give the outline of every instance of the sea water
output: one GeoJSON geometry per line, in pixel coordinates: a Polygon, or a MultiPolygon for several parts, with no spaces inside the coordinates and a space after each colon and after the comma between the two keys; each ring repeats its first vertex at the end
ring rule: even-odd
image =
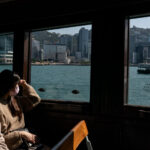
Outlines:
{"type": "Polygon", "coordinates": [[[44,66],[32,66],[31,71],[31,83],[36,90],[43,99],[66,100],[67,101],[80,101],[89,102],[90,98],[90,66],[83,66],[63,65],[46,65],[44,66]],[[45,90],[43,93],[43,91],[41,92],[37,89],[41,88],[45,90]],[[78,93],[73,93],[73,89],[74,90],[78,91],[78,93]]]}
{"type": "MultiPolygon", "coordinates": [[[[90,66],[82,66],[60,65],[52,65],[36,66],[32,65],[31,68],[31,83],[32,85],[41,97],[43,99],[63,100],[70,101],[80,101],[89,102],[90,98],[90,66]],[[71,91],[76,90],[79,92],[75,94],[71,91]],[[40,87],[44,89],[44,91],[39,91],[40,87]]],[[[150,105],[150,74],[138,74],[137,71],[137,67],[129,67],[128,98],[128,104],[139,105],[146,105],[144,106],[150,105]]],[[[0,65],[0,71],[5,70],[3,69],[8,69],[12,70],[12,66],[10,65],[0,65]]]]}
{"type": "Polygon", "coordinates": [[[128,90],[128,104],[139,105],[146,105],[144,106],[150,105],[150,74],[138,74],[137,71],[137,67],[129,67],[129,77],[128,81],[129,79],[128,90]]]}
{"type": "MultiPolygon", "coordinates": [[[[42,99],[46,99],[72,101],[78,101],[89,102],[90,100],[90,66],[83,66],[77,65],[79,66],[71,65],[32,65],[31,68],[31,84],[35,89],[42,99]],[[78,93],[73,93],[74,90],[78,91],[76,92],[78,93]],[[44,90],[39,90],[39,89],[43,89],[44,90]]],[[[12,65],[0,65],[0,71],[5,70],[3,69],[8,69],[12,70],[12,65]]]]}

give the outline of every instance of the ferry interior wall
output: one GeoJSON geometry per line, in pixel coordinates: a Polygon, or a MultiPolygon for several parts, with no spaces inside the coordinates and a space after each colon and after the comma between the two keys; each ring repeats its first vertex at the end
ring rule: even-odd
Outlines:
{"type": "MultiPolygon", "coordinates": [[[[57,2],[38,1],[20,0],[0,0],[0,33],[14,33],[14,39],[13,70],[29,83],[31,80],[31,72],[30,59],[31,55],[30,51],[31,39],[30,33],[34,30],[52,28],[66,27],[72,25],[85,24],[89,23],[92,24],[92,44],[90,90],[90,102],[81,102],[54,100],[42,100],[40,104],[30,112],[25,115],[26,126],[38,135],[42,141],[44,143],[52,147],[56,144],[81,120],[85,120],[89,132],[88,136],[92,144],[94,150],[108,149],[131,150],[146,150],[150,148],[150,106],[140,106],[128,105],[126,101],[127,97],[128,86],[126,84],[128,80],[127,76],[128,64],[128,21],[131,16],[135,16],[150,15],[150,0],[135,0],[129,1],[109,0],[98,3],[91,2],[87,2],[83,4],[76,1],[63,5],[63,1],[57,2]]],[[[85,141],[83,141],[78,148],[83,150],[86,149],[85,141]]]]}

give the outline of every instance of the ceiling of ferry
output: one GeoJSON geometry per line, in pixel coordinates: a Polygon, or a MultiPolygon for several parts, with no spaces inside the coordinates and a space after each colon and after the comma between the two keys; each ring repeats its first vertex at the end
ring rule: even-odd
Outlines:
{"type": "Polygon", "coordinates": [[[56,16],[57,15],[76,13],[99,10],[107,10],[106,13],[109,11],[113,11],[108,8],[115,8],[115,7],[119,8],[128,6],[132,8],[133,5],[140,5],[144,3],[148,3],[150,6],[150,0],[111,0],[95,1],[91,2],[71,1],[65,3],[64,1],[59,1],[43,0],[38,0],[40,1],[34,0],[0,0],[0,18],[6,22],[9,20],[19,20],[20,18],[29,18],[33,19],[34,18],[39,17],[43,17],[42,14],[46,17],[46,15],[56,16]],[[5,14],[2,12],[6,12],[5,14]]]}
{"type": "MultiPolygon", "coordinates": [[[[113,6],[118,5],[131,5],[137,3],[150,2],[150,0],[105,0],[101,1],[98,1],[88,2],[88,4],[86,0],[84,3],[84,0],[81,4],[81,1],[75,1],[73,4],[71,0],[69,3],[69,1],[65,3],[64,1],[61,2],[60,0],[59,4],[63,4],[64,5],[59,5],[63,8],[67,8],[68,6],[73,8],[74,7],[78,8],[79,7],[83,8],[84,7],[89,7],[87,8],[91,7],[96,8],[94,7],[101,8],[106,6],[115,5],[113,6]]],[[[58,1],[53,1],[41,0],[43,1],[39,0],[40,1],[32,0],[0,0],[0,5],[5,4],[11,3],[12,5],[12,3],[19,4],[28,4],[26,3],[30,4],[32,3],[36,4],[38,3],[42,4],[46,3],[45,4],[49,3],[49,5],[51,5],[55,6],[56,3],[58,8],[60,6],[58,5],[58,1]]]]}

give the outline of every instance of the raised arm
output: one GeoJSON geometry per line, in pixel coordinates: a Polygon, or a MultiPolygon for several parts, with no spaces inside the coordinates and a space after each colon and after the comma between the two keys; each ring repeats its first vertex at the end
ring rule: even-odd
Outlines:
{"type": "Polygon", "coordinates": [[[31,85],[27,84],[28,83],[24,80],[20,80],[20,81],[19,85],[23,87],[23,96],[18,96],[17,99],[18,99],[21,106],[23,110],[24,111],[28,111],[35,107],[36,105],[40,103],[41,99],[37,93],[31,85]]]}

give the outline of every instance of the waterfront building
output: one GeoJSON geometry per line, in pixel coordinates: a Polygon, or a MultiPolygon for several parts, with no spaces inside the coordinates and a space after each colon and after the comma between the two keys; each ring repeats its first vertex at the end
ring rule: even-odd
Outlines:
{"type": "Polygon", "coordinates": [[[137,60],[135,60],[135,55],[137,58],[138,60],[138,54],[135,54],[137,50],[136,50],[138,45],[139,47],[142,43],[142,46],[146,44],[146,45],[149,44],[150,40],[150,31],[146,29],[142,28],[139,28],[135,26],[134,25],[131,29],[130,27],[129,34],[130,34],[129,39],[130,43],[129,41],[129,50],[130,48],[129,55],[129,61],[132,65],[132,63],[135,64],[137,60]]]}
{"type": "Polygon", "coordinates": [[[75,56],[77,60],[81,60],[81,52],[77,52],[76,51],[75,56]]]}
{"type": "Polygon", "coordinates": [[[76,60],[75,56],[69,56],[70,62],[75,63],[76,61],[76,60]]]}
{"type": "Polygon", "coordinates": [[[133,60],[134,64],[143,63],[148,62],[146,63],[150,63],[150,43],[148,42],[143,42],[136,44],[136,47],[133,53],[133,60]]]}
{"type": "Polygon", "coordinates": [[[53,45],[49,44],[48,46],[48,44],[44,44],[43,46],[44,50],[44,55],[43,59],[46,60],[61,62],[65,62],[67,58],[67,49],[66,45],[63,45],[59,44],[53,45]]]}
{"type": "Polygon", "coordinates": [[[133,57],[132,62],[133,64],[137,64],[137,52],[134,51],[132,57],[133,57]]]}
{"type": "Polygon", "coordinates": [[[75,33],[72,39],[72,45],[71,54],[69,55],[74,56],[75,56],[75,54],[78,50],[79,46],[78,48],[78,42],[79,34],[77,33],[76,35],[75,33]]]}
{"type": "Polygon", "coordinates": [[[13,51],[9,51],[5,52],[6,51],[0,51],[0,64],[12,64],[13,62],[13,51]]]}
{"type": "Polygon", "coordinates": [[[33,38],[32,39],[32,52],[31,56],[32,60],[34,60],[35,61],[40,59],[40,54],[39,56],[40,52],[39,54],[40,50],[40,41],[36,40],[33,38]]]}
{"type": "Polygon", "coordinates": [[[56,45],[56,52],[57,56],[56,54],[57,58],[56,58],[58,62],[66,62],[67,60],[67,49],[66,45],[56,45]]]}
{"type": "Polygon", "coordinates": [[[49,44],[44,44],[43,49],[44,47],[44,60],[50,60],[55,61],[56,59],[56,45],[49,45],[51,44],[47,45],[49,44]]]}
{"type": "Polygon", "coordinates": [[[1,35],[0,38],[0,63],[3,64],[12,64],[13,60],[13,35],[11,34],[7,35],[1,35]]]}
{"type": "Polygon", "coordinates": [[[13,51],[13,35],[11,34],[9,35],[1,35],[0,38],[0,51],[5,51],[5,52],[9,51],[13,51]]]}
{"type": "Polygon", "coordinates": [[[64,34],[60,36],[60,44],[62,45],[66,45],[67,51],[70,51],[72,55],[72,41],[73,37],[72,36],[67,34],[64,34]]]}
{"type": "Polygon", "coordinates": [[[67,52],[58,52],[57,55],[57,61],[60,62],[64,62],[64,64],[67,60],[67,52]]]}
{"type": "Polygon", "coordinates": [[[42,49],[41,48],[39,52],[40,60],[41,61],[45,60],[44,59],[44,50],[42,49]]]}
{"type": "Polygon", "coordinates": [[[91,41],[89,41],[88,44],[88,56],[87,57],[90,62],[91,56],[91,41]]]}
{"type": "Polygon", "coordinates": [[[83,57],[87,58],[88,56],[88,47],[89,35],[89,31],[87,29],[83,28],[81,28],[79,32],[79,50],[81,53],[81,57],[82,57],[85,58],[83,57]]]}

